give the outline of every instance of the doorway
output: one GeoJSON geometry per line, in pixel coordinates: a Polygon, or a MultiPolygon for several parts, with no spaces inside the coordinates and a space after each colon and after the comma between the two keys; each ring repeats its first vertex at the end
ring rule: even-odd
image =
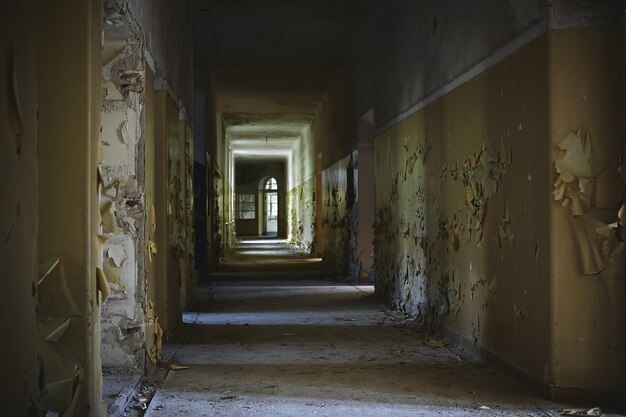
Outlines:
{"type": "Polygon", "coordinates": [[[275,178],[271,177],[265,183],[263,188],[264,202],[264,227],[263,234],[266,236],[278,236],[278,217],[279,213],[278,202],[278,185],[275,178]]]}

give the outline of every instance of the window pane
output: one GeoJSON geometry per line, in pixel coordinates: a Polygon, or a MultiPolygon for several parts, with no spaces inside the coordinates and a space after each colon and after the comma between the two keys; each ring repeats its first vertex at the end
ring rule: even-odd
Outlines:
{"type": "Polygon", "coordinates": [[[238,216],[239,219],[255,219],[256,211],[256,207],[255,200],[256,194],[238,194],[237,196],[238,208],[237,206],[238,216]]]}
{"type": "Polygon", "coordinates": [[[245,212],[240,212],[240,219],[255,219],[255,214],[254,212],[250,212],[244,211],[245,212]]]}
{"type": "Polygon", "coordinates": [[[276,190],[278,189],[276,180],[274,178],[270,178],[266,183],[265,186],[265,190],[276,190]]]}

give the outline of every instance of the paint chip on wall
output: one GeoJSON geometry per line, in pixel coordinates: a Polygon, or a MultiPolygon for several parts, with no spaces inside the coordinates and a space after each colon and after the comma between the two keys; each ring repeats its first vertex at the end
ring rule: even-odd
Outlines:
{"type": "Polygon", "coordinates": [[[152,264],[154,256],[158,253],[158,251],[157,245],[154,241],[150,240],[148,244],[148,250],[150,264],[151,262],[152,264]]]}
{"type": "Polygon", "coordinates": [[[119,268],[123,267],[127,257],[124,247],[120,245],[110,246],[107,252],[108,257],[113,260],[114,265],[119,268]]]}
{"type": "Polygon", "coordinates": [[[560,201],[562,206],[567,207],[574,216],[580,216],[588,211],[591,203],[591,196],[593,192],[593,186],[594,179],[591,162],[591,138],[588,129],[581,127],[576,130],[570,132],[566,138],[557,145],[561,151],[559,156],[555,162],[555,167],[559,176],[554,185],[553,195],[555,200],[560,201]]]}
{"type": "Polygon", "coordinates": [[[97,289],[100,293],[100,301],[103,302],[107,299],[110,293],[110,288],[106,276],[101,268],[97,268],[97,289]]]}
{"type": "Polygon", "coordinates": [[[66,319],[61,325],[57,327],[51,332],[50,332],[46,338],[47,341],[57,343],[62,337],[65,333],[66,331],[69,327],[71,322],[71,318],[66,319]]]}

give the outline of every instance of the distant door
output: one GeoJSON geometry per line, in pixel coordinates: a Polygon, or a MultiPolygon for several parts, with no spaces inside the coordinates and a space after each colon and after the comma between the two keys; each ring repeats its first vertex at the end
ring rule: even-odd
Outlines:
{"type": "Polygon", "coordinates": [[[273,178],[271,178],[266,181],[264,188],[264,198],[265,202],[264,206],[265,227],[264,234],[270,236],[276,236],[278,233],[278,190],[277,181],[273,178]]]}

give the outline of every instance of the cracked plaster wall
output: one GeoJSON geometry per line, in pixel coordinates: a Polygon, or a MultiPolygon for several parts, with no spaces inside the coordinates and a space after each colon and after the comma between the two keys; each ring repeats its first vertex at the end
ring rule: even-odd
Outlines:
{"type": "Polygon", "coordinates": [[[179,119],[180,115],[175,101],[166,90],[157,90],[154,96],[155,188],[155,241],[158,252],[155,257],[156,286],[155,290],[156,298],[154,305],[163,333],[175,334],[181,321],[180,311],[193,303],[195,292],[195,276],[193,272],[194,258],[193,201],[192,183],[193,173],[193,132],[187,123],[179,119]]]}
{"type": "Polygon", "coordinates": [[[323,262],[336,273],[342,275],[347,275],[350,261],[350,245],[352,226],[351,210],[354,202],[354,183],[349,179],[348,170],[352,171],[353,157],[349,155],[323,171],[322,177],[323,189],[322,201],[323,207],[323,215],[322,222],[324,243],[323,262]]]}
{"type": "Polygon", "coordinates": [[[189,21],[188,8],[179,3],[166,0],[129,0],[130,10],[145,34],[145,46],[156,66],[156,75],[157,79],[166,81],[175,97],[176,104],[185,108],[188,116],[191,117],[193,106],[193,90],[192,33],[192,26],[189,21]]]}
{"type": "Polygon", "coordinates": [[[208,268],[210,269],[218,263],[222,247],[222,222],[221,195],[219,192],[222,182],[223,172],[221,171],[223,151],[221,149],[224,145],[221,129],[219,110],[216,104],[216,96],[212,84],[207,85],[208,92],[207,96],[206,117],[206,121],[207,141],[206,145],[208,160],[207,159],[208,182],[207,198],[208,202],[208,221],[207,228],[209,252],[209,263],[208,268]]]}
{"type": "Polygon", "coordinates": [[[375,153],[373,147],[360,147],[353,154],[354,158],[353,165],[354,174],[355,202],[352,212],[351,262],[351,276],[362,282],[372,282],[374,277],[373,262],[373,247],[375,212],[375,176],[374,163],[375,153]]]}
{"type": "Polygon", "coordinates": [[[105,366],[143,368],[146,354],[152,362],[158,360],[164,331],[174,331],[179,321],[180,307],[192,304],[195,291],[195,277],[193,273],[193,206],[192,202],[193,134],[190,125],[180,118],[185,112],[179,112],[170,90],[156,97],[154,91],[154,75],[151,68],[146,69],[144,58],[144,32],[135,18],[135,10],[125,1],[112,1],[106,4],[105,59],[103,63],[103,119],[101,139],[103,149],[100,170],[102,180],[101,207],[103,214],[102,233],[104,237],[102,272],[108,282],[110,294],[103,308],[102,358],[105,366]],[[152,263],[156,258],[163,268],[152,275],[152,263]],[[146,116],[143,109],[148,99],[151,113],[146,116]],[[167,144],[158,150],[154,142],[167,144]],[[163,284],[153,282],[158,276],[163,284]]]}
{"type": "Polygon", "coordinates": [[[289,229],[291,233],[291,243],[296,245],[299,249],[307,253],[313,253],[315,248],[315,218],[316,191],[315,183],[316,179],[314,162],[315,158],[314,147],[312,139],[312,133],[310,128],[305,128],[303,135],[294,152],[294,158],[291,162],[294,177],[287,198],[287,208],[289,215],[289,229]]]}
{"type": "Polygon", "coordinates": [[[146,303],[144,266],[145,256],[145,229],[146,215],[144,180],[144,135],[145,72],[143,52],[143,36],[141,29],[133,18],[126,2],[117,0],[105,2],[105,22],[102,79],[102,127],[100,136],[101,156],[99,167],[100,180],[101,228],[99,235],[103,242],[101,270],[107,282],[109,294],[103,304],[101,321],[102,331],[101,347],[103,366],[143,369],[145,358],[145,347],[146,303]]]}
{"type": "Polygon", "coordinates": [[[549,327],[546,320],[549,315],[549,250],[547,213],[548,173],[546,118],[547,76],[545,71],[547,47],[545,36],[523,48],[488,70],[376,137],[376,204],[375,249],[376,293],[405,313],[419,316],[431,327],[441,326],[471,343],[491,352],[540,379],[548,363],[549,327]],[[532,158],[527,152],[534,149],[532,158]]]}
{"type": "MultiPolygon", "coordinates": [[[[451,332],[475,343],[537,381],[553,396],[563,396],[570,387],[583,387],[587,390],[624,390],[616,375],[623,374],[623,350],[606,329],[615,328],[616,317],[624,317],[615,294],[622,294],[618,282],[604,279],[606,286],[579,279],[572,302],[558,295],[570,282],[565,276],[577,276],[581,271],[573,271],[572,254],[581,248],[574,241],[586,235],[589,252],[597,255],[584,260],[594,269],[611,258],[601,250],[620,251],[614,240],[606,240],[614,213],[599,224],[591,222],[576,235],[572,215],[553,223],[559,202],[576,211],[585,210],[589,197],[575,190],[579,185],[586,186],[595,175],[585,175],[582,182],[561,181],[556,188],[558,201],[551,201],[557,179],[555,161],[567,152],[566,138],[581,125],[582,94],[558,109],[572,119],[560,125],[558,137],[546,115],[548,91],[552,102],[559,101],[563,91],[549,88],[547,78],[568,82],[567,93],[576,95],[605,79],[615,93],[624,90],[615,74],[589,71],[594,60],[623,59],[623,50],[611,49],[601,35],[588,36],[583,43],[592,44],[600,53],[578,65],[574,58],[554,67],[556,42],[545,40],[548,28],[556,39],[565,29],[618,23],[610,32],[619,37],[623,29],[623,2],[619,0],[583,1],[513,1],[472,3],[394,2],[349,57],[346,69],[352,119],[374,107],[377,136],[377,189],[376,258],[378,293],[407,311],[437,318],[451,332]],[[498,183],[514,183],[516,187],[500,186],[495,193],[472,185],[472,178],[492,169],[481,155],[484,143],[489,160],[502,151],[498,142],[492,142],[493,132],[502,131],[502,122],[514,127],[514,119],[536,114],[532,119],[542,122],[545,128],[521,123],[523,139],[543,148],[534,154],[540,173],[520,172],[520,157],[528,147],[515,144],[511,166],[505,166],[498,183]],[[452,140],[473,145],[447,149],[424,138],[436,137],[444,141],[460,120],[470,127],[468,135],[481,138],[452,140]],[[481,99],[466,106],[473,119],[465,121],[459,112],[451,113],[451,100],[479,83],[486,84],[473,95],[481,99]],[[513,106],[511,86],[504,81],[525,84],[534,95],[518,102],[526,107],[513,106]],[[482,223],[483,244],[469,243],[473,255],[464,255],[468,232],[477,237],[482,233],[462,213],[482,223]],[[582,336],[561,322],[579,323],[564,316],[575,310],[587,334],[582,336]],[[423,151],[431,147],[430,161],[423,164],[411,160],[420,145],[423,151]],[[499,94],[498,85],[503,85],[505,107],[483,99],[499,94]],[[560,263],[554,252],[554,236],[570,243],[558,246],[558,253],[565,253],[560,263]],[[406,169],[425,178],[419,185],[403,176],[406,169]],[[427,185],[432,170],[442,172],[441,183],[427,185]],[[574,82],[568,75],[581,67],[588,75],[574,82]],[[423,274],[425,267],[432,273],[431,258],[437,258],[439,274],[423,274]],[[477,111],[486,108],[484,126],[476,126],[477,111]],[[530,48],[545,50],[519,63],[530,48]],[[602,296],[602,288],[609,288],[611,310],[602,296]],[[584,285],[597,300],[582,300],[584,285]],[[526,73],[536,74],[534,81],[518,72],[533,63],[526,73]],[[550,271],[557,266],[563,271],[552,281],[550,271]],[[428,237],[415,241],[415,229],[428,237]],[[467,194],[473,201],[467,204],[458,198],[467,194]],[[513,277],[503,267],[515,264],[513,277]],[[527,208],[521,201],[521,196],[533,202],[527,208]],[[422,198],[425,204],[404,203],[422,198]],[[405,137],[409,148],[401,152],[405,137]],[[591,326],[591,318],[604,324],[591,326]],[[410,127],[420,119],[423,126],[410,127]],[[521,186],[522,192],[508,192],[521,186]]],[[[609,99],[596,102],[596,114],[610,115],[618,106],[609,99]]],[[[585,129],[591,127],[592,144],[598,136],[594,130],[606,128],[588,124],[585,110],[585,129]]],[[[601,66],[606,70],[620,71],[618,61],[601,66]]],[[[588,49],[577,60],[593,56],[588,49]]],[[[617,196],[606,189],[600,194],[617,196]]],[[[596,192],[592,183],[586,193],[596,192]]]]}
{"type": "Polygon", "coordinates": [[[550,31],[378,136],[376,140],[377,203],[375,264],[377,273],[377,293],[398,308],[496,355],[536,380],[552,398],[593,398],[614,399],[624,392],[624,336],[619,323],[624,314],[624,263],[623,222],[619,216],[625,189],[618,170],[623,163],[623,26],[550,31]]]}
{"type": "Polygon", "coordinates": [[[291,236],[291,243],[295,244],[300,250],[306,253],[313,253],[315,245],[315,178],[313,177],[295,187],[289,192],[288,199],[290,206],[289,210],[292,235],[291,236]]]}
{"type": "MultiPolygon", "coordinates": [[[[145,100],[144,113],[145,127],[144,132],[145,176],[145,191],[146,223],[144,230],[144,256],[146,291],[146,312],[145,349],[151,364],[156,364],[162,357],[163,330],[161,326],[160,317],[162,312],[157,309],[157,281],[167,280],[164,272],[157,263],[162,261],[163,256],[159,252],[159,245],[162,250],[165,246],[157,239],[157,230],[160,229],[156,210],[163,211],[164,204],[157,197],[157,168],[166,161],[157,161],[156,157],[157,153],[156,134],[155,136],[156,93],[154,89],[154,73],[148,65],[145,69],[145,100]]],[[[161,226],[165,223],[160,221],[161,226]]]]}

